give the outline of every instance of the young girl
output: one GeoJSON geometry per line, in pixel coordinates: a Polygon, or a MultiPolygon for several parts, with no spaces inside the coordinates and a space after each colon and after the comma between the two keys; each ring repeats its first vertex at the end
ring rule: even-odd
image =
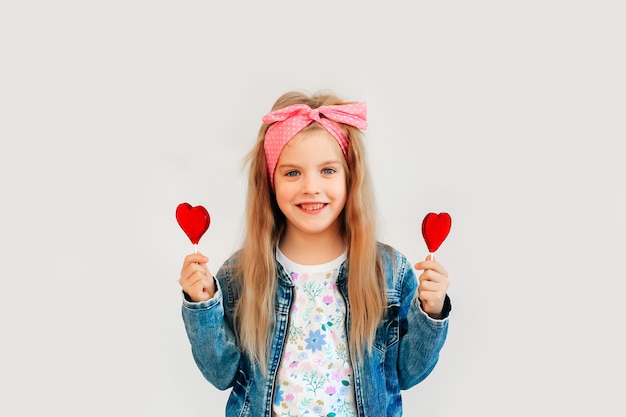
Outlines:
{"type": "Polygon", "coordinates": [[[247,203],[247,229],[242,248],[223,264],[214,279],[207,266],[208,258],[199,253],[186,256],[179,281],[183,291],[182,316],[197,366],[207,380],[219,389],[232,388],[226,407],[226,416],[398,416],[402,414],[401,391],[415,385],[428,376],[436,364],[447,334],[450,300],[446,294],[449,283],[446,269],[429,257],[413,266],[421,272],[418,283],[414,269],[399,251],[376,241],[374,199],[360,131],[367,127],[365,103],[344,102],[332,95],[320,93],[310,96],[291,91],[279,98],[264,119],[255,145],[248,157],[249,175],[247,203]]]}

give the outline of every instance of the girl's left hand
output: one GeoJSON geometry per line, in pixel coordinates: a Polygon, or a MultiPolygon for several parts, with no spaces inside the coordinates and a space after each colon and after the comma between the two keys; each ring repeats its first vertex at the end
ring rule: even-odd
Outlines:
{"type": "Polygon", "coordinates": [[[443,318],[441,313],[443,309],[449,282],[447,271],[435,260],[431,259],[431,255],[428,255],[425,261],[419,262],[414,265],[416,270],[424,270],[419,277],[418,297],[421,303],[422,309],[431,317],[437,319],[443,318]]]}

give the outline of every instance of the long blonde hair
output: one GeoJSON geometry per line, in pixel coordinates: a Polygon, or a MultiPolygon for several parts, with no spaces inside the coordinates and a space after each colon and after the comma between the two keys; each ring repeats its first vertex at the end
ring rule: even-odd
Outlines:
{"type": "MultiPolygon", "coordinates": [[[[245,160],[249,170],[248,192],[246,206],[246,231],[237,267],[239,284],[242,289],[235,311],[235,326],[240,346],[255,361],[259,363],[263,371],[267,371],[267,359],[272,341],[270,337],[275,320],[275,302],[277,283],[275,248],[285,229],[286,222],[285,217],[278,207],[270,182],[263,145],[268,124],[263,124],[259,131],[257,141],[245,160]]],[[[375,201],[360,130],[350,126],[340,125],[349,143],[347,154],[347,197],[345,207],[340,217],[341,229],[348,246],[348,300],[350,319],[349,347],[357,360],[362,360],[366,350],[371,349],[377,328],[386,306],[386,289],[380,260],[377,253],[375,201]]],[[[289,105],[303,103],[315,108],[325,105],[347,104],[331,93],[320,92],[310,96],[296,91],[283,94],[273,105],[272,111],[289,105]]],[[[318,127],[315,122],[304,129],[318,127]]]]}

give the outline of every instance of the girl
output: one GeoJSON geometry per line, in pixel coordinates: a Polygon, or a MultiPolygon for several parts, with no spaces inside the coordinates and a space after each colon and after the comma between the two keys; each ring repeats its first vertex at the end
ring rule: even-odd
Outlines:
{"type": "Polygon", "coordinates": [[[207,266],[208,258],[199,253],[186,256],[179,281],[183,291],[182,315],[194,358],[204,377],[219,389],[232,388],[226,407],[226,416],[398,416],[402,414],[400,390],[411,388],[428,376],[436,364],[447,334],[450,300],[446,294],[449,283],[446,269],[429,257],[413,266],[422,272],[418,280],[406,258],[395,249],[376,241],[374,199],[360,131],[367,127],[365,103],[344,102],[333,95],[320,93],[310,96],[291,91],[280,97],[263,120],[256,144],[248,156],[249,176],[247,203],[247,229],[242,248],[223,264],[214,279],[207,266]]]}

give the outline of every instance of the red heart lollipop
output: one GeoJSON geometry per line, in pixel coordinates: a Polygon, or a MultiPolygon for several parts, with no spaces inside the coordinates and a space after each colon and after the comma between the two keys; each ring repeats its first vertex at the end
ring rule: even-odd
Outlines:
{"type": "Polygon", "coordinates": [[[179,225],[194,245],[198,244],[200,239],[210,226],[210,217],[208,211],[203,206],[199,205],[194,207],[187,203],[182,203],[177,206],[176,213],[176,218],[179,225]]]}
{"type": "Polygon", "coordinates": [[[422,223],[422,233],[427,246],[430,252],[433,253],[439,248],[448,235],[451,228],[451,218],[449,214],[444,212],[438,214],[430,212],[426,215],[422,223]]]}

